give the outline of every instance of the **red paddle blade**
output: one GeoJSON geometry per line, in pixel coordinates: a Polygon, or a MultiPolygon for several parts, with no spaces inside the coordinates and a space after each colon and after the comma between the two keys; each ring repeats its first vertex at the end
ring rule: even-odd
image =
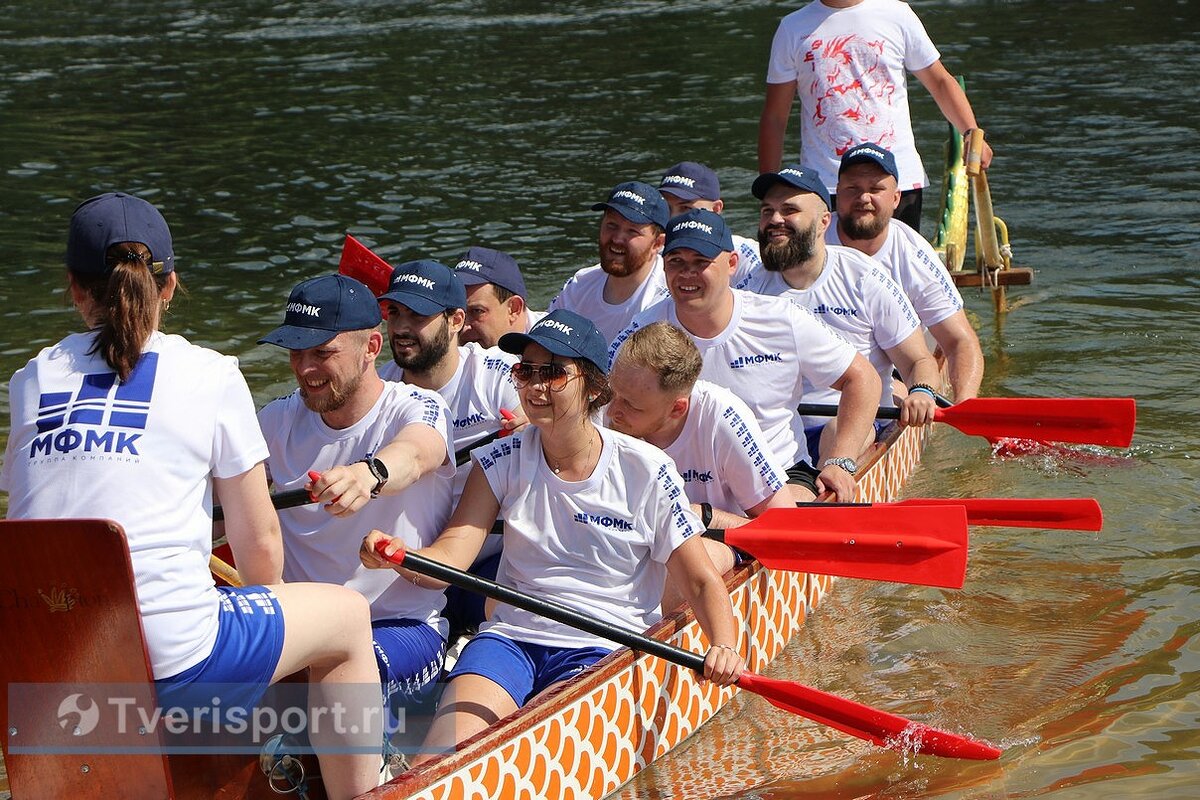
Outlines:
{"type": "Polygon", "coordinates": [[[968,525],[1101,531],[1103,522],[1101,507],[1094,498],[1056,498],[1044,499],[1022,498],[941,498],[933,499],[924,498],[899,501],[890,505],[910,507],[939,505],[956,505],[965,507],[968,525]]]}
{"type": "Polygon", "coordinates": [[[356,279],[365,284],[377,297],[388,291],[393,270],[393,267],[352,236],[347,234],[339,264],[339,273],[356,279]]]}
{"type": "Polygon", "coordinates": [[[793,509],[770,509],[744,526],[725,530],[725,543],[748,552],[770,568],[960,589],[964,583],[967,554],[967,516],[961,506],[892,507],[886,506],[815,506],[793,509]]]}
{"type": "Polygon", "coordinates": [[[738,679],[738,686],[761,696],[777,707],[835,728],[843,732],[895,750],[953,758],[984,760],[995,760],[1003,753],[1000,749],[973,738],[944,731],[911,721],[899,716],[797,683],[764,677],[747,671],[738,679]]]}
{"type": "Polygon", "coordinates": [[[935,420],[951,425],[965,433],[992,438],[1005,437],[1125,447],[1131,442],[1136,420],[1136,406],[1134,398],[1003,398],[977,397],[935,411],[935,420]]]}

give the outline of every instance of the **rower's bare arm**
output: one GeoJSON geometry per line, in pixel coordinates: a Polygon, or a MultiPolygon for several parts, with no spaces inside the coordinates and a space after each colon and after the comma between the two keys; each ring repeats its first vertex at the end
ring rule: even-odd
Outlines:
{"type": "Polygon", "coordinates": [[[674,550],[667,562],[667,568],[671,581],[691,606],[701,627],[711,644],[704,665],[705,677],[721,685],[734,683],[744,669],[744,664],[737,650],[737,629],[728,593],[699,536],[692,536],[674,550]]]}
{"type": "Polygon", "coordinates": [[[760,173],[773,172],[779,169],[782,163],[786,133],[793,100],[796,94],[797,86],[795,80],[786,83],[774,84],[768,83],[763,107],[760,118],[758,137],[758,168],[760,173]]]}
{"type": "Polygon", "coordinates": [[[225,532],[241,577],[247,585],[272,585],[282,582],[283,551],[278,516],[271,503],[267,487],[266,472],[262,462],[240,475],[228,478],[214,478],[214,493],[219,495],[225,516],[225,532]]]}
{"type": "Polygon", "coordinates": [[[984,359],[978,337],[964,311],[959,310],[946,319],[930,327],[930,332],[946,356],[951,383],[954,388],[955,401],[958,402],[978,396],[984,370],[984,359]]]}
{"type": "MultiPolygon", "coordinates": [[[[469,568],[477,556],[500,510],[500,506],[481,468],[476,463],[468,476],[462,496],[444,530],[432,544],[416,552],[425,557],[462,570],[469,568]]],[[[393,568],[407,579],[426,589],[442,589],[448,584],[404,569],[381,557],[375,550],[378,542],[391,542],[393,537],[375,529],[366,536],[360,549],[360,561],[370,569],[393,568]]],[[[391,552],[399,551],[400,547],[394,547],[391,552]]]]}
{"type": "MultiPolygon", "coordinates": [[[[936,392],[940,379],[937,363],[925,342],[923,330],[919,328],[898,344],[886,351],[909,388],[921,384],[936,392]]],[[[933,395],[923,391],[913,391],[908,393],[901,404],[901,425],[923,426],[932,422],[936,405],[933,395]]]]}
{"type": "MultiPolygon", "coordinates": [[[[913,73],[930,93],[947,121],[961,134],[977,127],[976,117],[963,89],[941,62],[939,59],[926,68],[913,73]]],[[[986,170],[994,156],[990,145],[985,140],[981,157],[981,165],[986,170]]]]}
{"type": "MultiPolygon", "coordinates": [[[[822,464],[833,458],[849,458],[857,461],[862,451],[863,443],[872,440],[874,420],[882,390],[880,378],[868,361],[860,353],[855,353],[853,360],[844,373],[831,387],[841,392],[836,419],[836,435],[830,448],[822,448],[821,456],[822,464]]],[[[855,499],[856,485],[854,476],[840,466],[832,464],[821,468],[816,481],[818,492],[831,491],[838,502],[851,502],[855,499]]]]}
{"type": "MultiPolygon", "coordinates": [[[[445,440],[435,428],[421,423],[413,423],[404,426],[395,438],[373,455],[382,462],[387,470],[387,480],[379,494],[384,496],[397,494],[430,472],[434,471],[448,458],[445,440]]],[[[329,513],[335,516],[343,516],[357,512],[370,500],[378,481],[374,471],[364,460],[352,464],[336,466],[322,473],[321,478],[313,483],[310,489],[329,513]]]]}
{"type": "Polygon", "coordinates": [[[769,497],[746,511],[747,516],[752,519],[756,518],[770,508],[795,508],[795,502],[786,485],[769,497]]]}

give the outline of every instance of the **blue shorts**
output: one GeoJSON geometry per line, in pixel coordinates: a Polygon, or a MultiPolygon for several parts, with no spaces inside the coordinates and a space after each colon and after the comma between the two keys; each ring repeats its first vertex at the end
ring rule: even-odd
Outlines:
{"type": "Polygon", "coordinates": [[[406,619],[376,621],[372,623],[373,645],[385,698],[405,700],[417,696],[437,679],[441,673],[447,643],[434,628],[422,621],[406,619]]]}
{"type": "Polygon", "coordinates": [[[610,653],[611,649],[599,647],[569,648],[558,648],[517,641],[504,636],[484,632],[474,637],[463,649],[449,676],[451,680],[461,674],[473,674],[488,678],[503,688],[519,707],[548,686],[575,676],[610,653]]]}
{"type": "MultiPolygon", "coordinates": [[[[820,460],[819,447],[821,434],[827,423],[816,426],[805,427],[805,434],[807,442],[810,459],[812,464],[818,464],[820,460]]],[[[878,441],[881,432],[892,420],[874,420],[875,440],[878,441]]]]}
{"type": "Polygon", "coordinates": [[[261,585],[237,588],[217,587],[221,600],[218,617],[218,634],[211,653],[205,660],[176,675],[155,681],[159,705],[163,708],[206,709],[212,707],[213,695],[219,695],[222,708],[250,709],[258,704],[269,685],[280,658],[284,639],[285,622],[279,602],[271,590],[261,585]]]}

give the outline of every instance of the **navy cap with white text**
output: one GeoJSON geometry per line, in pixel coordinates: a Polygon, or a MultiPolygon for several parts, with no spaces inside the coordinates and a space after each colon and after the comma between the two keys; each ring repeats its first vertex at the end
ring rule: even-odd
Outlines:
{"type": "Polygon", "coordinates": [[[608,369],[608,343],[591,320],[565,309],[553,310],[531,327],[528,333],[509,332],[500,337],[498,345],[503,351],[520,355],[530,343],[537,343],[556,355],[587,360],[607,375],[608,369]]]}
{"type": "Polygon", "coordinates": [[[671,219],[668,223],[663,255],[675,250],[684,248],[693,250],[708,258],[714,258],[723,252],[732,252],[734,248],[731,232],[721,215],[706,209],[692,209],[671,219]]]}
{"type": "Polygon", "coordinates": [[[610,193],[605,202],[595,204],[590,208],[594,211],[610,209],[618,213],[626,219],[637,224],[651,223],[665,229],[669,216],[669,207],[657,189],[643,182],[633,181],[619,184],[610,193]]]}
{"type": "Polygon", "coordinates": [[[455,273],[464,285],[495,284],[520,297],[526,297],[526,287],[516,260],[504,252],[484,247],[472,246],[454,268],[455,273]]]}
{"type": "Polygon", "coordinates": [[[659,186],[660,192],[669,193],[685,201],[701,199],[715,201],[720,199],[720,184],[716,172],[704,164],[691,161],[684,161],[672,166],[664,173],[659,186]]]}
{"type": "Polygon", "coordinates": [[[393,271],[388,291],[378,298],[380,302],[391,301],[404,305],[417,314],[427,316],[453,309],[466,307],[465,287],[453,271],[439,262],[431,260],[418,260],[399,264],[393,271]]]}
{"type": "Polygon", "coordinates": [[[342,332],[375,328],[382,321],[379,305],[369,288],[357,280],[344,275],[336,274],[309,279],[297,285],[289,295],[283,324],[257,341],[261,344],[272,344],[291,350],[304,350],[325,344],[342,332]]]}
{"type": "Polygon", "coordinates": [[[826,206],[830,208],[830,196],[820,177],[815,170],[803,168],[797,165],[792,165],[783,168],[777,172],[760,174],[753,183],[751,191],[754,196],[761,200],[774,185],[782,183],[803,191],[814,193],[822,199],[826,206]]]}
{"type": "Polygon", "coordinates": [[[888,150],[877,144],[871,143],[857,145],[843,154],[839,167],[839,175],[849,166],[860,163],[873,163],[890,175],[898,180],[898,171],[894,155],[888,150]]]}

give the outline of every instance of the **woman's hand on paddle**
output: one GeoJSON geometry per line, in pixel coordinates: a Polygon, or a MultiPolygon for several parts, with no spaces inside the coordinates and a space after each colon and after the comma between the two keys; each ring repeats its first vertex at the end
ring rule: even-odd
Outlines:
{"type": "Polygon", "coordinates": [[[935,400],[931,395],[923,391],[913,391],[908,394],[901,406],[900,422],[902,426],[922,427],[934,422],[934,413],[937,407],[935,400]]]}
{"type": "Polygon", "coordinates": [[[506,436],[520,431],[528,425],[528,419],[523,410],[519,406],[514,412],[504,408],[500,408],[500,413],[503,419],[501,427],[501,436],[506,436]]]}
{"type": "Polygon", "coordinates": [[[704,678],[722,686],[730,685],[737,682],[745,668],[744,660],[733,646],[714,645],[707,652],[704,663],[704,678]]]}
{"type": "Polygon", "coordinates": [[[336,517],[348,516],[360,510],[371,498],[370,493],[377,482],[366,463],[358,462],[353,464],[333,467],[318,476],[316,472],[310,472],[311,483],[305,487],[316,500],[321,503],[326,511],[336,517]]]}

